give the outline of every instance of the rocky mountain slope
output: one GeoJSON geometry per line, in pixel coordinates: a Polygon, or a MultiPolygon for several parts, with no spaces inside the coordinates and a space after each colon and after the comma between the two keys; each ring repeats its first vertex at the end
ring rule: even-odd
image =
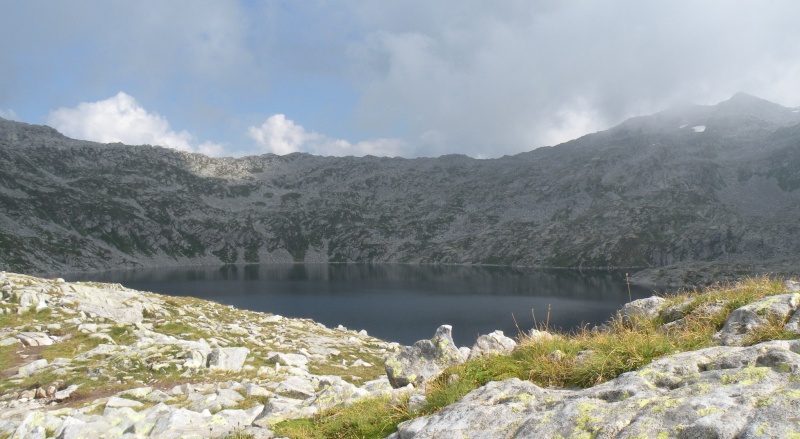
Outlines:
{"type": "Polygon", "coordinates": [[[431,158],[321,157],[302,154],[256,156],[240,158],[212,158],[157,147],[94,143],[69,139],[47,127],[0,120],[0,269],[37,272],[209,263],[251,263],[277,261],[353,261],[532,265],[579,267],[653,267],[639,279],[693,283],[717,276],[733,276],[760,270],[794,272],[800,247],[800,110],[785,108],[741,93],[718,105],[684,107],[626,121],[611,129],[555,146],[500,159],[478,160],[462,156],[431,158]]]}

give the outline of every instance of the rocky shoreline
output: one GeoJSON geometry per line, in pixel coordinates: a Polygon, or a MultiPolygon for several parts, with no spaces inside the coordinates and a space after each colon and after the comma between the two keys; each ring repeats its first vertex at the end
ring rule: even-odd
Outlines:
{"type": "Polygon", "coordinates": [[[271,425],[286,419],[311,416],[327,408],[364,398],[381,396],[400,397],[411,389],[393,390],[383,372],[382,357],[400,347],[345,328],[331,329],[312,321],[244,311],[202,300],[166,297],[127,289],[119,285],[63,282],[9,273],[0,273],[0,308],[4,325],[0,330],[0,348],[5,359],[0,410],[0,437],[29,438],[128,437],[222,437],[238,431],[256,438],[272,438],[271,425]]]}
{"type": "MultiPolygon", "coordinates": [[[[405,347],[341,327],[332,329],[312,321],[241,310],[193,298],[178,298],[131,290],[115,284],[78,283],[0,272],[0,438],[68,439],[85,437],[164,438],[273,438],[273,430],[286,420],[326,416],[330,409],[372,401],[400,406],[409,414],[390,437],[394,439],[453,437],[484,438],[507,437],[681,437],[790,437],[800,434],[800,419],[787,415],[800,410],[800,339],[800,284],[792,281],[773,285],[767,295],[727,313],[713,339],[716,346],[684,352],[675,352],[604,383],[584,389],[548,388],[515,378],[489,382],[440,410],[426,411],[426,384],[453,366],[511,353],[518,345],[499,331],[480,337],[472,349],[455,347],[448,326],[442,326],[432,338],[405,347]],[[749,344],[750,336],[769,330],[786,339],[749,344]]],[[[679,331],[694,319],[718,315],[728,302],[697,298],[677,303],[658,297],[633,301],[620,310],[618,323],[634,329],[642,321],[659,321],[658,332],[679,331]]],[[[562,336],[533,330],[525,343],[556,339],[562,336]]],[[[597,354],[585,350],[574,358],[579,363],[597,354]]],[[[559,362],[566,354],[553,350],[547,357],[559,362]]],[[[458,382],[458,376],[449,373],[444,380],[458,382]]],[[[611,331],[601,326],[594,331],[611,331]]]]}
{"type": "MultiPolygon", "coordinates": [[[[776,293],[739,307],[727,315],[721,328],[712,336],[718,346],[672,354],[604,383],[584,389],[547,388],[515,378],[490,382],[436,413],[403,422],[390,439],[429,439],[445,437],[481,438],[566,438],[787,438],[800,436],[800,418],[793,415],[800,409],[800,335],[800,282],[786,281],[776,293]],[[771,326],[771,334],[791,339],[766,341],[748,346],[754,335],[767,332],[771,326]]],[[[719,314],[725,304],[719,301],[708,301],[690,310],[691,300],[671,305],[664,298],[652,297],[628,303],[618,316],[624,325],[632,328],[655,319],[663,323],[656,330],[665,333],[681,329],[695,319],[719,314]]],[[[584,359],[598,354],[584,351],[579,357],[584,359]]],[[[606,331],[610,328],[598,327],[596,331],[606,331]]]]}
{"type": "Polygon", "coordinates": [[[654,288],[676,290],[682,288],[693,288],[727,282],[731,283],[747,278],[757,277],[766,275],[785,278],[800,277],[800,262],[793,258],[775,258],[756,261],[689,261],[661,267],[648,268],[633,272],[630,278],[631,283],[654,288]]]}

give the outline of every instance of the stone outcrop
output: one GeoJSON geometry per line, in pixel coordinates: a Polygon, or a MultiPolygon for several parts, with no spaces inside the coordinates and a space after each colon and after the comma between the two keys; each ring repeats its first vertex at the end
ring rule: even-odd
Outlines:
{"type": "Polygon", "coordinates": [[[452,339],[452,327],[448,325],[442,325],[437,330],[433,338],[429,340],[419,340],[413,346],[405,347],[398,353],[390,355],[385,359],[384,364],[389,381],[394,388],[404,387],[410,384],[418,386],[438,376],[445,368],[462,363],[464,359],[452,339]]]}
{"type": "Polygon", "coordinates": [[[242,311],[214,303],[186,298],[173,298],[131,290],[118,285],[66,282],[0,272],[0,311],[13,313],[20,326],[0,328],[0,346],[17,366],[5,371],[0,384],[0,437],[29,438],[129,437],[148,438],[221,437],[238,431],[259,439],[273,437],[271,427],[282,420],[312,416],[328,408],[347,405],[364,398],[405,394],[406,390],[393,390],[380,368],[371,366],[400,346],[369,337],[365,332],[330,329],[311,321],[242,311]],[[74,353],[69,358],[39,359],[32,352],[45,352],[50,347],[74,353]],[[329,359],[336,354],[352,359],[347,367],[329,359]],[[108,396],[106,388],[122,389],[108,396]],[[327,374],[313,373],[323,366],[327,374]],[[33,388],[25,387],[27,382],[37,382],[33,388]],[[170,383],[165,391],[156,386],[170,383]],[[82,394],[82,402],[76,401],[75,394],[82,394]]]}
{"type": "Polygon", "coordinates": [[[791,319],[784,327],[788,330],[799,333],[797,324],[800,314],[796,312],[800,306],[800,293],[788,294],[768,297],[739,308],[734,311],[728,316],[722,329],[714,335],[714,340],[723,345],[742,345],[756,331],[772,322],[786,322],[791,319]]]}
{"type": "Polygon", "coordinates": [[[233,371],[237,371],[241,370],[247,357],[250,352],[246,347],[233,347],[231,348],[214,348],[208,356],[208,367],[210,370],[233,371]]]}
{"type": "Polygon", "coordinates": [[[797,434],[797,419],[793,414],[800,410],[800,341],[772,341],[748,347],[716,347],[664,357],[637,371],[624,374],[609,382],[584,390],[567,390],[545,389],[531,383],[514,379],[489,383],[435,414],[402,423],[393,439],[415,439],[448,437],[471,438],[593,437],[622,438],[646,437],[659,438],[727,438],[790,437],[797,434]]]}

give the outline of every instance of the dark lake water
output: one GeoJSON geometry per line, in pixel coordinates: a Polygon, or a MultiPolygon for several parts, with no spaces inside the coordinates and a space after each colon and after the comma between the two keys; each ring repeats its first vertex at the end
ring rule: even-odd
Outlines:
{"type": "MultiPolygon", "coordinates": [[[[292,317],[311,318],[330,327],[341,325],[357,330],[366,329],[370,335],[408,345],[420,339],[430,338],[440,324],[452,324],[454,339],[459,346],[472,346],[477,336],[499,329],[513,337],[521,330],[526,331],[549,318],[549,326],[565,331],[604,322],[630,299],[624,272],[555,270],[543,270],[509,267],[366,264],[277,264],[271,265],[145,269],[86,274],[68,274],[63,277],[69,281],[85,280],[118,283],[130,288],[177,296],[190,296],[210,300],[244,309],[267,312],[292,317]]],[[[651,296],[652,290],[630,285],[632,299],[651,296]]]]}

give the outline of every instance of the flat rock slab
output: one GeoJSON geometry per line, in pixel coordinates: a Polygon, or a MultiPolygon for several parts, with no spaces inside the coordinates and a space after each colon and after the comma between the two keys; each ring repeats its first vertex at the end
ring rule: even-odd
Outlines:
{"type": "Polygon", "coordinates": [[[300,399],[307,399],[315,396],[315,386],[309,381],[300,377],[294,376],[281,382],[275,389],[275,393],[291,398],[300,399]]]}
{"type": "Polygon", "coordinates": [[[22,332],[18,334],[17,333],[16,338],[20,340],[24,346],[28,347],[39,346],[48,346],[53,344],[53,341],[48,334],[41,332],[22,332]]]}
{"type": "Polygon", "coordinates": [[[35,373],[48,365],[47,359],[40,359],[32,362],[27,365],[20,367],[18,371],[18,375],[28,377],[34,375],[35,373]]]}
{"type": "Polygon", "coordinates": [[[141,402],[130,399],[113,396],[108,399],[105,407],[115,408],[119,408],[126,407],[135,408],[142,407],[144,404],[141,402]]]}
{"type": "Polygon", "coordinates": [[[144,298],[135,291],[122,288],[117,288],[113,296],[107,293],[108,287],[113,285],[107,285],[104,289],[84,284],[72,283],[64,287],[64,294],[79,303],[77,309],[88,314],[106,318],[118,323],[129,324],[141,323],[143,319],[144,298]]]}
{"type": "Polygon", "coordinates": [[[210,370],[233,371],[240,371],[242,368],[249,352],[249,349],[245,347],[231,347],[229,348],[214,348],[208,356],[208,367],[210,370]]]}

